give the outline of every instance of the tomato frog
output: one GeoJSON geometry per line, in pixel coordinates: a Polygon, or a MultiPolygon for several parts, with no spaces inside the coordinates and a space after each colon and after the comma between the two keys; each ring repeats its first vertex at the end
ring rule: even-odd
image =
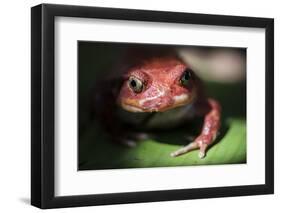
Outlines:
{"type": "Polygon", "coordinates": [[[133,147],[137,141],[149,137],[144,131],[152,129],[167,129],[183,125],[187,122],[198,117],[203,119],[203,124],[199,135],[191,142],[169,154],[174,157],[187,153],[192,150],[199,149],[199,158],[204,158],[208,147],[214,142],[219,132],[221,115],[221,108],[219,103],[214,99],[207,97],[204,92],[203,85],[199,78],[196,74],[186,62],[180,58],[176,51],[170,48],[161,48],[145,48],[139,49],[133,48],[127,51],[120,63],[115,66],[111,73],[107,75],[105,79],[99,81],[94,93],[93,106],[95,112],[102,124],[110,134],[113,140],[133,147]]]}

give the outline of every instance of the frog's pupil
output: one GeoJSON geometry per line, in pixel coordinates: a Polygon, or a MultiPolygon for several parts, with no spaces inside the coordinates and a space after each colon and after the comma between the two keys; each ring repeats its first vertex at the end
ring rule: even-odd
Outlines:
{"type": "Polygon", "coordinates": [[[184,80],[188,80],[188,76],[189,78],[187,71],[184,76],[184,80]]]}
{"type": "Polygon", "coordinates": [[[143,82],[142,84],[141,80],[136,79],[132,78],[130,78],[129,83],[129,87],[136,93],[140,93],[142,91],[143,87],[143,82]]]}
{"type": "Polygon", "coordinates": [[[185,71],[182,76],[180,80],[181,84],[186,86],[190,78],[190,72],[189,71],[185,71]]]}
{"type": "Polygon", "coordinates": [[[185,71],[184,78],[185,80],[189,80],[190,76],[190,72],[189,71],[185,71]]]}
{"type": "Polygon", "coordinates": [[[136,87],[137,84],[135,80],[132,80],[131,82],[131,86],[134,87],[136,87]]]}

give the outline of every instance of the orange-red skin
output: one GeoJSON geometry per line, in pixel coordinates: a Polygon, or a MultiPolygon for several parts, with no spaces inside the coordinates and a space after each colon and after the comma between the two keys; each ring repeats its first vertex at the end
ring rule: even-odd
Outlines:
{"type": "MultiPolygon", "coordinates": [[[[122,84],[118,98],[118,102],[120,105],[125,104],[140,108],[141,110],[146,112],[161,111],[165,111],[176,106],[185,105],[193,102],[197,94],[196,89],[197,91],[196,78],[191,78],[187,86],[182,86],[180,83],[180,79],[183,73],[189,66],[176,57],[174,56],[165,57],[155,58],[148,59],[140,64],[136,66],[130,68],[124,75],[124,83],[131,76],[133,76],[141,80],[144,84],[144,91],[140,93],[136,93],[131,89],[127,83],[122,84]],[[173,97],[179,96],[184,94],[188,95],[189,99],[177,104],[173,97]]],[[[194,73],[191,74],[194,76],[194,73]]]]}
{"type": "Polygon", "coordinates": [[[208,99],[207,102],[210,108],[208,112],[206,113],[204,117],[204,121],[201,133],[195,140],[199,145],[203,143],[208,144],[208,145],[215,141],[216,138],[221,125],[221,107],[219,103],[216,100],[212,99],[208,99]]]}

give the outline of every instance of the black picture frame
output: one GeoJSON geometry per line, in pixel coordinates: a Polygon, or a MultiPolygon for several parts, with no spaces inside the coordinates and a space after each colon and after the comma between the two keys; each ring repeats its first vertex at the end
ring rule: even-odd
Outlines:
{"type": "Polygon", "coordinates": [[[50,208],[68,207],[113,204],[177,200],[188,199],[209,198],[266,194],[270,194],[274,193],[274,87],[274,20],[270,18],[264,18],[233,16],[200,14],[157,11],[118,9],[95,7],[42,4],[31,8],[31,94],[32,98],[31,103],[31,119],[32,123],[31,128],[32,132],[31,136],[31,204],[43,209],[50,208]],[[56,197],[54,194],[55,185],[54,180],[55,176],[54,163],[54,124],[55,120],[54,107],[55,102],[54,97],[54,77],[54,18],[58,16],[123,20],[129,20],[151,22],[192,24],[208,25],[231,26],[258,28],[264,28],[266,33],[265,63],[266,107],[265,113],[266,117],[265,140],[265,184],[257,185],[236,186],[192,189],[185,189],[121,193],[64,196],[56,197]]]}

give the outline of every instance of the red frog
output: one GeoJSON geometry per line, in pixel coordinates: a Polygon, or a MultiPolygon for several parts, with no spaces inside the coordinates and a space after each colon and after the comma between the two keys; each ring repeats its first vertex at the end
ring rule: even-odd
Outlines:
{"type": "Polygon", "coordinates": [[[147,137],[146,133],[131,133],[130,128],[145,130],[157,128],[165,129],[185,124],[189,120],[202,116],[204,120],[201,132],[194,141],[179,149],[169,154],[174,157],[187,153],[192,150],[199,149],[199,158],[204,158],[208,147],[214,142],[218,134],[221,122],[221,109],[220,105],[216,100],[207,97],[204,93],[202,83],[188,64],[181,59],[173,49],[169,48],[144,48],[140,49],[132,48],[127,53],[120,65],[114,70],[113,75],[100,83],[95,96],[95,109],[100,119],[106,128],[111,134],[113,140],[130,145],[134,145],[135,141],[147,137]]]}

